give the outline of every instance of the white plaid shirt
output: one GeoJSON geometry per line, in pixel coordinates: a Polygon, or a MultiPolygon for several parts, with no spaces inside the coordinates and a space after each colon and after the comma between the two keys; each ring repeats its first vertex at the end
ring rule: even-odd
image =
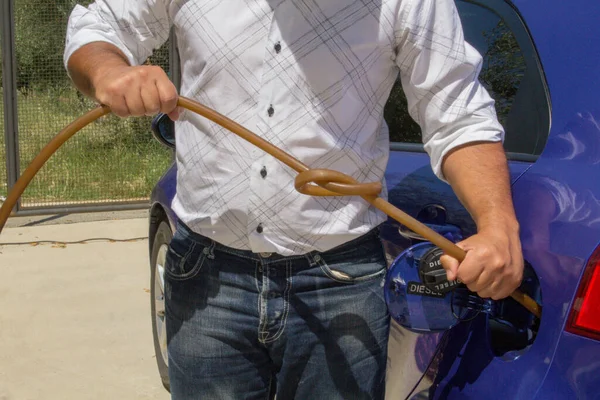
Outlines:
{"type": "MultiPolygon", "coordinates": [[[[182,64],[182,95],[194,99],[231,118],[313,168],[326,168],[340,171],[362,182],[383,181],[389,152],[389,131],[383,119],[383,109],[397,76],[401,77],[411,115],[422,127],[424,144],[435,173],[442,179],[441,164],[444,155],[453,147],[472,141],[502,141],[505,134],[497,120],[493,101],[478,81],[482,56],[464,40],[460,20],[453,0],[98,0],[87,8],[77,6],[70,17],[64,60],[83,44],[99,40],[112,43],[125,53],[132,65],[139,65],[168,39],[170,28],[175,27],[182,64]]],[[[315,198],[297,193],[293,185],[296,172],[218,125],[186,111],[176,125],[177,193],[172,205],[178,217],[194,231],[234,248],[293,255],[315,250],[324,251],[359,236],[384,221],[386,216],[358,197],[315,198]]]]}

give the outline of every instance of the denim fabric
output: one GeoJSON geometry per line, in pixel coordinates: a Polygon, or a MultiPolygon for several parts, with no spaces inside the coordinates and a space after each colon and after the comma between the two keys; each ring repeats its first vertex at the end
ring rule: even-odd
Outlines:
{"type": "Polygon", "coordinates": [[[278,399],[383,399],[385,391],[385,377],[389,320],[382,287],[386,270],[385,254],[377,230],[327,252],[288,257],[273,254],[269,257],[223,246],[192,232],[185,225],[179,225],[168,251],[165,274],[166,314],[171,392],[173,400],[202,399],[270,399],[276,394],[278,399]]]}

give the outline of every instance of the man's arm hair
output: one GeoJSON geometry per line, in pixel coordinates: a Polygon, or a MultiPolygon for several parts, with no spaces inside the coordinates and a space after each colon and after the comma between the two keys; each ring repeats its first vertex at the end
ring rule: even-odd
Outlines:
{"type": "Polygon", "coordinates": [[[507,161],[502,143],[485,143],[481,142],[459,147],[448,153],[443,162],[443,173],[461,202],[470,213],[479,229],[492,227],[501,227],[511,229],[519,229],[513,205],[510,183],[510,178],[507,161]]]}
{"type": "Polygon", "coordinates": [[[131,66],[125,54],[115,46],[106,42],[93,42],[83,46],[73,53],[68,61],[67,68],[69,74],[75,86],[84,94],[95,99],[95,88],[94,84],[100,76],[106,73],[108,69],[131,66]]]}

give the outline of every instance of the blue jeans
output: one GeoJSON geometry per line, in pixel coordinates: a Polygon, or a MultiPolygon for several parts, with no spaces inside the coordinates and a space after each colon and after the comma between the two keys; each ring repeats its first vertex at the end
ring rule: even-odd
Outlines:
{"type": "Polygon", "coordinates": [[[384,399],[389,317],[383,295],[383,284],[387,264],[377,229],[353,241],[323,253],[315,252],[300,256],[262,255],[226,247],[193,232],[181,224],[175,234],[168,251],[165,275],[165,297],[171,395],[174,400],[195,399],[270,399],[276,394],[278,399],[384,399]]]}

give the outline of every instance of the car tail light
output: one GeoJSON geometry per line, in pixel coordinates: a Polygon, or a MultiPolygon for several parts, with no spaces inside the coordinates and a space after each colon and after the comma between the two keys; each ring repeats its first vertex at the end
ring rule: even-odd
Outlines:
{"type": "Polygon", "coordinates": [[[600,246],[594,253],[587,264],[575,298],[567,324],[566,331],[593,339],[600,340],[600,246]]]}

